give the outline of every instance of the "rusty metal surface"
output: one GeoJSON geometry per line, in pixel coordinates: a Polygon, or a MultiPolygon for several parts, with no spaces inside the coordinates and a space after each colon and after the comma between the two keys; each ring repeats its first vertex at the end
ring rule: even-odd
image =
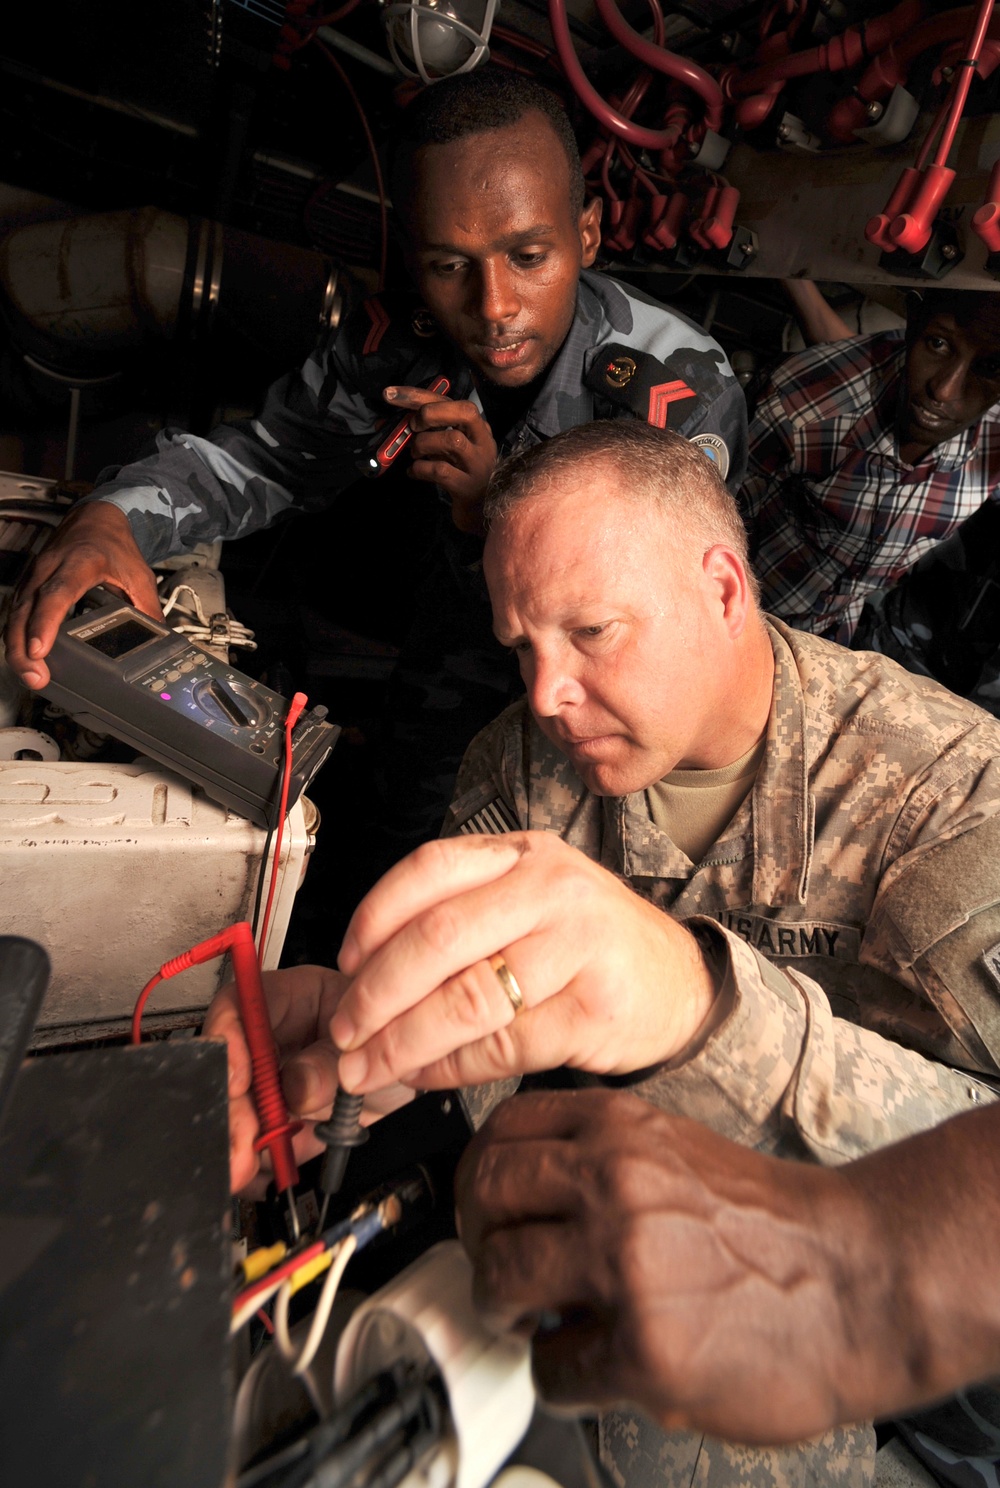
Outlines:
{"type": "MultiPolygon", "coordinates": [[[[814,153],[798,150],[761,150],[737,143],[724,163],[724,175],[742,192],[736,222],[756,232],[760,248],[748,267],[732,277],[798,277],[863,285],[914,285],[914,280],[880,268],[880,251],[863,237],[867,221],[881,211],[904,166],[911,165],[932,119],[924,114],[907,141],[895,147],[874,149],[866,144],[814,153]]],[[[968,227],[969,219],[984,200],[991,166],[1000,154],[1000,115],[969,120],[961,126],[950,161],[957,174],[942,215],[956,225],[966,257],[941,282],[958,289],[1000,290],[1000,281],[986,270],[986,247],[968,227]]],[[[648,272],[670,271],[651,257],[648,272]]],[[[692,271],[718,273],[719,269],[706,263],[692,271]]]]}

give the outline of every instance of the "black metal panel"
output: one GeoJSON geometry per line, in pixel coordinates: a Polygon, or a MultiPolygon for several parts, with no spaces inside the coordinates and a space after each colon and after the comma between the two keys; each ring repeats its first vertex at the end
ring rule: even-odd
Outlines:
{"type": "Polygon", "coordinates": [[[41,1057],[22,1069],[0,1129],[0,1481],[8,1488],[140,1488],[220,1488],[226,1472],[231,1398],[230,1355],[227,1337],[230,1295],[227,1092],[225,1049],[216,1045],[191,1042],[41,1057]]]}
{"type": "Polygon", "coordinates": [[[46,952],[34,942],[18,936],[0,936],[0,1117],[3,1112],[18,1067],[26,1052],[47,986],[50,966],[46,952]]]}

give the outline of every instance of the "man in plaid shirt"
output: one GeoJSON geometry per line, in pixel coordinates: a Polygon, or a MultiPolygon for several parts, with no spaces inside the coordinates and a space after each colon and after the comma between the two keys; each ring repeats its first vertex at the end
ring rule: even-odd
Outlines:
{"type": "Polygon", "coordinates": [[[1000,485],[1000,329],[1000,295],[931,290],[911,312],[906,330],[818,345],[787,360],[777,369],[751,423],[749,472],[740,495],[766,608],[794,626],[850,645],[867,595],[887,588],[992,498],[1000,485]]]}

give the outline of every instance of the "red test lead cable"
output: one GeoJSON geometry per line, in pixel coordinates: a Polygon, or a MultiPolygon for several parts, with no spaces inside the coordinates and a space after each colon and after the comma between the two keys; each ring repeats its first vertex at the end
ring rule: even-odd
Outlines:
{"type": "Polygon", "coordinates": [[[291,1141],[302,1125],[290,1120],[281,1088],[278,1058],[263,991],[258,960],[250,925],[244,921],[236,924],[164,964],[143,990],[134,1009],[132,1024],[132,1044],[141,1044],[141,1019],[146,1002],[155,985],[195,965],[203,963],[229,952],[232,960],[241,1019],[251,1059],[253,1097],[260,1123],[260,1133],[254,1144],[255,1150],[269,1149],[277,1188],[288,1197],[292,1231],[297,1240],[299,1231],[292,1191],[300,1178],[291,1141]]]}

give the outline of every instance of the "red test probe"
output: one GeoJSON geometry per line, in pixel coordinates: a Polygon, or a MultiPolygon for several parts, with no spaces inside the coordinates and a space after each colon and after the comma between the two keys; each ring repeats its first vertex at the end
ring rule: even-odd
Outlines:
{"type": "Polygon", "coordinates": [[[256,1150],[269,1149],[277,1188],[287,1196],[292,1235],[297,1242],[300,1234],[293,1191],[299,1177],[291,1140],[302,1124],[290,1120],[281,1088],[278,1059],[263,991],[257,953],[249,923],[238,923],[163,964],[141,993],[133,1013],[131,1043],[141,1044],[141,1019],[146,1002],[155,985],[191,967],[229,952],[232,960],[242,1024],[251,1058],[253,1096],[260,1123],[260,1133],[254,1144],[256,1150]]]}

